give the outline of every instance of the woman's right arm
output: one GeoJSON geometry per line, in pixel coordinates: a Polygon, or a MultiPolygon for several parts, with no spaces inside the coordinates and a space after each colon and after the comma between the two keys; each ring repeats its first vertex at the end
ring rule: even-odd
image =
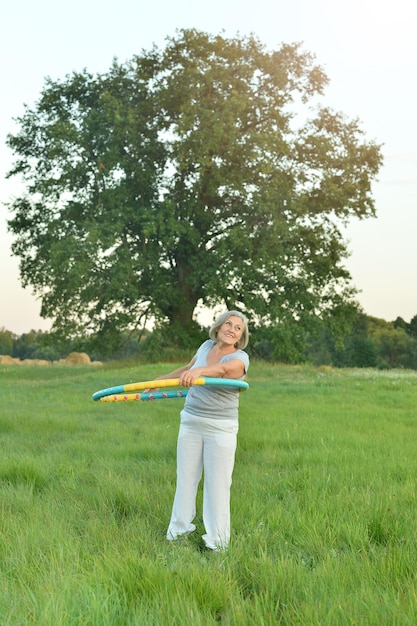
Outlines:
{"type": "MultiPolygon", "coordinates": [[[[161,380],[166,379],[164,380],[180,378],[182,374],[186,371],[190,369],[195,362],[195,357],[190,362],[190,363],[166,374],[157,377],[155,380],[161,380]]],[[[149,388],[144,390],[144,393],[147,393],[151,391],[150,387],[149,388]]],[[[152,391],[157,391],[160,389],[157,387],[152,388],[152,391]]]]}
{"type": "Polygon", "coordinates": [[[190,363],[166,374],[157,377],[155,380],[170,379],[180,378],[182,374],[186,371],[190,369],[195,362],[195,358],[193,358],[190,362],[190,363]]]}

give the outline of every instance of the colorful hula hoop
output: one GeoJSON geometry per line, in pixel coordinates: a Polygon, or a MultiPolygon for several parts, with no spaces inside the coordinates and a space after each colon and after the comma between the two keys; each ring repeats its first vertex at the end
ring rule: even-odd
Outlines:
{"type": "MultiPolygon", "coordinates": [[[[185,398],[189,390],[184,389],[164,392],[159,391],[143,393],[135,393],[145,389],[161,388],[178,386],[180,383],[180,378],[176,379],[165,379],[126,384],[108,388],[95,392],[92,397],[94,401],[109,402],[140,400],[148,400],[178,398],[185,398]]],[[[246,390],[250,386],[245,381],[233,379],[222,378],[200,377],[195,380],[193,385],[210,385],[235,387],[242,391],[246,390]]]]}

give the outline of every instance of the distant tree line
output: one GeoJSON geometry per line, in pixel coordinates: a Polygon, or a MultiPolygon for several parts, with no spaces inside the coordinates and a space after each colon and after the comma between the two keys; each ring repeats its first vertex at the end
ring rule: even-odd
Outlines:
{"type": "Polygon", "coordinates": [[[310,363],[317,366],[326,365],[337,367],[369,367],[383,369],[400,368],[417,369],[417,315],[408,323],[398,316],[395,321],[390,322],[367,315],[360,311],[352,312],[350,319],[343,319],[344,325],[341,329],[340,322],[336,318],[328,320],[318,320],[315,326],[306,329],[298,328],[296,324],[291,328],[275,327],[270,333],[263,329],[253,337],[252,348],[254,353],[267,360],[296,364],[301,363],[310,363]],[[259,342],[258,335],[263,337],[259,342]]]}
{"type": "MultiPolygon", "coordinates": [[[[247,350],[251,356],[262,360],[292,364],[310,363],[317,366],[326,365],[337,367],[367,367],[383,369],[398,368],[417,369],[417,314],[408,323],[400,317],[390,322],[367,315],[353,305],[348,305],[338,311],[334,309],[328,318],[319,317],[305,326],[299,321],[287,322],[280,325],[260,325],[251,328],[251,339],[247,350]]],[[[137,361],[181,360],[190,356],[193,349],[187,335],[187,343],[182,342],[181,335],[173,335],[159,328],[152,332],[145,329],[128,334],[122,331],[109,351],[109,345],[97,349],[97,337],[93,336],[75,341],[57,340],[53,333],[33,330],[19,336],[3,328],[0,332],[0,354],[22,359],[42,359],[56,361],[75,350],[87,352],[94,359],[131,359],[137,361]]],[[[195,343],[207,337],[207,329],[195,325],[195,343]]]]}

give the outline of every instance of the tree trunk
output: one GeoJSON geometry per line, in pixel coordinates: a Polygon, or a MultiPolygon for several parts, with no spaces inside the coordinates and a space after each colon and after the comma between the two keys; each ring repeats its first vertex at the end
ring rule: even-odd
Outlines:
{"type": "Polygon", "coordinates": [[[177,261],[177,286],[174,299],[169,304],[165,313],[169,320],[170,331],[177,336],[177,345],[195,346],[196,341],[202,338],[199,335],[200,327],[193,320],[193,314],[199,300],[202,296],[202,288],[199,284],[196,289],[190,285],[190,277],[194,275],[191,268],[188,265],[188,259],[177,261]]]}

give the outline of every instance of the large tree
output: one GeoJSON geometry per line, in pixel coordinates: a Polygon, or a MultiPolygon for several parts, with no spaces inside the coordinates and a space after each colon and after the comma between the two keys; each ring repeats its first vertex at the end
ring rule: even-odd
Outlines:
{"type": "Polygon", "coordinates": [[[106,75],[75,73],[60,81],[47,80],[38,102],[18,119],[19,132],[7,139],[17,158],[9,176],[21,175],[26,192],[10,204],[9,228],[15,236],[12,252],[20,258],[20,272],[24,285],[32,285],[42,302],[41,315],[55,319],[55,327],[68,336],[89,333],[104,334],[142,324],[145,315],[189,329],[197,303],[239,308],[260,320],[294,319],[310,311],[320,312],[352,296],[349,273],[343,265],[348,253],[340,227],[353,217],[364,218],[375,214],[371,185],[382,162],[379,145],[367,140],[358,120],[349,120],[319,103],[328,79],[311,54],[302,51],[299,45],[284,45],[271,52],[254,37],[224,38],[186,29],[167,41],[164,49],[145,50],[126,64],[114,63],[106,75]]]}

